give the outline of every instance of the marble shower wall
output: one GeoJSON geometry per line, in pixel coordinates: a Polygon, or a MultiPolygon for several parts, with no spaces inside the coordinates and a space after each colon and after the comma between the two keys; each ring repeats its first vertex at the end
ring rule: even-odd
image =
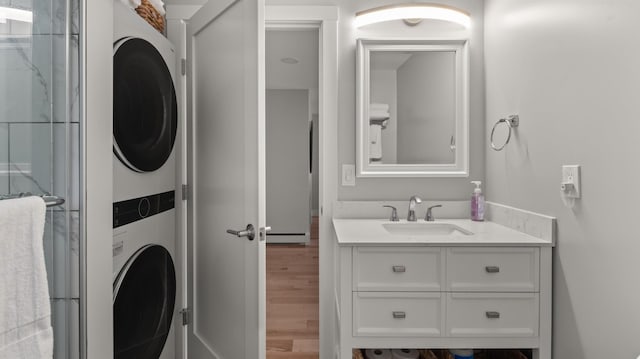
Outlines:
{"type": "Polygon", "coordinates": [[[0,0],[0,6],[30,11],[33,15],[33,23],[10,20],[0,23],[0,132],[0,194],[27,192],[38,194],[48,193],[64,197],[67,201],[64,206],[51,209],[47,212],[44,243],[52,308],[56,359],[79,357],[79,244],[80,232],[79,196],[80,128],[79,103],[79,0],[39,0],[0,0]],[[71,15],[67,17],[67,6],[71,15]]]}

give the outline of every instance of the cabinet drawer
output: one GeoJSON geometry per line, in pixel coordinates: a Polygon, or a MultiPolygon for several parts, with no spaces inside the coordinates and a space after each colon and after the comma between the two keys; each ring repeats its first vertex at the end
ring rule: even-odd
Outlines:
{"type": "Polygon", "coordinates": [[[448,293],[446,307],[446,332],[448,336],[457,337],[534,337],[538,336],[539,308],[539,298],[537,293],[448,293]]]}
{"type": "Polygon", "coordinates": [[[443,254],[440,248],[418,247],[355,247],[353,253],[353,290],[358,291],[440,291],[443,278],[444,267],[442,258],[443,254]]]}
{"type": "Polygon", "coordinates": [[[383,292],[355,292],[353,296],[353,336],[420,337],[437,337],[441,335],[443,324],[443,301],[440,293],[408,292],[403,293],[383,292]]]}
{"type": "Polygon", "coordinates": [[[448,248],[446,261],[447,285],[447,291],[518,292],[537,292],[539,287],[539,248],[448,248]]]}

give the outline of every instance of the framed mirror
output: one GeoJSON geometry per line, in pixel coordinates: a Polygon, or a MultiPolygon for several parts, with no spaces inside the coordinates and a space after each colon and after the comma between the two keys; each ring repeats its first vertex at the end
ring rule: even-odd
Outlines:
{"type": "Polygon", "coordinates": [[[357,43],[356,113],[357,117],[356,131],[357,137],[356,157],[358,177],[467,177],[469,173],[469,93],[468,45],[466,40],[402,40],[360,39],[357,43]]]}

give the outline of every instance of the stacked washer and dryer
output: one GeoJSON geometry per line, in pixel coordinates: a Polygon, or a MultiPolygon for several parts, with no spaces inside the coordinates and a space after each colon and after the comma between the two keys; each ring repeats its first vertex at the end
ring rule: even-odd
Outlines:
{"type": "Polygon", "coordinates": [[[114,97],[113,137],[114,141],[113,176],[113,222],[114,226],[113,255],[114,357],[118,359],[175,359],[175,325],[173,321],[177,291],[174,258],[176,246],[175,209],[176,170],[174,144],[178,127],[178,113],[175,89],[175,54],[171,43],[161,34],[149,25],[132,10],[119,1],[114,1],[114,43],[113,47],[114,81],[113,85],[114,97]]]}

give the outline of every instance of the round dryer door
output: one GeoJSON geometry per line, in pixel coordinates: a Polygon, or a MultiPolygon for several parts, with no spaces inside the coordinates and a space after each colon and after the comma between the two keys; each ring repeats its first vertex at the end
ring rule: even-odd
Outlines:
{"type": "Polygon", "coordinates": [[[164,247],[157,245],[149,245],[142,248],[131,257],[119,274],[114,285],[114,359],[157,359],[161,354],[170,331],[176,293],[176,282],[174,265],[169,253],[164,247]]]}
{"type": "Polygon", "coordinates": [[[171,74],[162,56],[152,44],[140,38],[130,38],[118,42],[115,47],[114,60],[114,76],[113,93],[114,97],[113,120],[114,151],[118,158],[128,167],[137,172],[150,172],[159,169],[170,156],[175,141],[177,126],[177,106],[175,90],[171,74]]]}

